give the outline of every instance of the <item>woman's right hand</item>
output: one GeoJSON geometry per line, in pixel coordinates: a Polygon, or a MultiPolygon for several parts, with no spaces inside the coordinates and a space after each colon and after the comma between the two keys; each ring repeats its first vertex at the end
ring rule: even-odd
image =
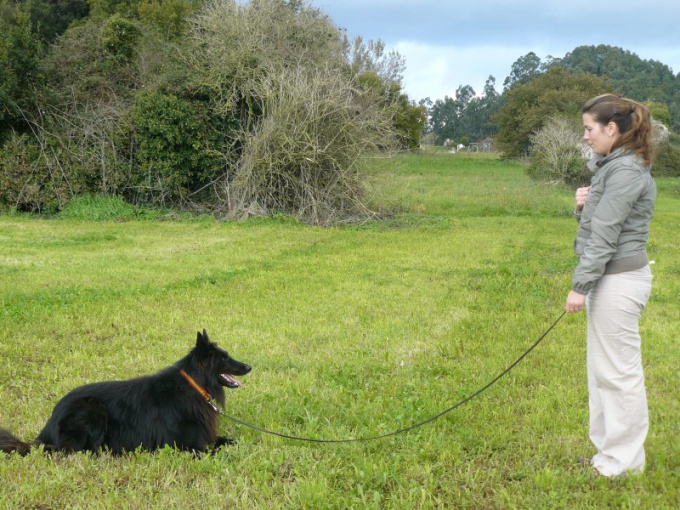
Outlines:
{"type": "Polygon", "coordinates": [[[586,187],[578,188],[575,193],[575,210],[580,213],[582,210],[591,188],[591,186],[586,187]]]}
{"type": "Polygon", "coordinates": [[[586,295],[581,294],[576,292],[572,290],[568,294],[565,306],[565,311],[568,313],[577,313],[581,311],[585,308],[586,295]]]}

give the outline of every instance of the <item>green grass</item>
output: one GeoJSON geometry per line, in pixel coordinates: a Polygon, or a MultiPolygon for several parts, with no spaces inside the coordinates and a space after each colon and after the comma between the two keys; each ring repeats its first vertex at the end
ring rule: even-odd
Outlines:
{"type": "MultiPolygon", "coordinates": [[[[332,439],[379,435],[429,418],[480,388],[521,355],[561,313],[575,262],[571,249],[576,224],[571,215],[571,192],[530,183],[519,165],[487,157],[428,153],[375,161],[376,203],[398,212],[384,222],[325,229],[305,227],[284,218],[222,224],[205,217],[172,221],[141,220],[134,213],[96,222],[98,204],[84,207],[80,217],[44,219],[14,214],[0,219],[0,424],[27,440],[36,437],[59,397],[80,383],[150,374],[174,362],[191,348],[197,331],[205,327],[213,339],[254,368],[242,388],[228,394],[227,412],[245,421],[286,434],[332,439]]],[[[642,322],[643,352],[652,424],[647,444],[648,468],[642,476],[624,480],[596,479],[576,465],[575,458],[593,453],[587,437],[587,393],[585,381],[585,316],[566,316],[544,342],[514,370],[483,395],[433,423],[407,434],[374,442],[323,445],[295,442],[263,434],[222,419],[220,433],[240,439],[237,447],[200,459],[168,449],[153,454],[46,456],[37,450],[26,457],[0,456],[0,508],[436,508],[512,509],[557,508],[676,508],[680,501],[677,376],[678,334],[680,179],[662,179],[649,247],[655,274],[653,294],[642,322]]]]}

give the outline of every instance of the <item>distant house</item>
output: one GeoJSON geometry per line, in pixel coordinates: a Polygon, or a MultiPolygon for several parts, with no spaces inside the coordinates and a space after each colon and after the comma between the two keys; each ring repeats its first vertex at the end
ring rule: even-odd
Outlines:
{"type": "Polygon", "coordinates": [[[484,152],[491,152],[493,148],[493,139],[489,137],[486,137],[481,143],[481,150],[484,152]]]}

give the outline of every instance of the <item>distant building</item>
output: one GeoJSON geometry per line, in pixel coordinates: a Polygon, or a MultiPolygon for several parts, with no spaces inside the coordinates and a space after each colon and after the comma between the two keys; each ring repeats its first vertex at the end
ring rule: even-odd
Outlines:
{"type": "Polygon", "coordinates": [[[491,152],[493,148],[493,139],[489,137],[486,137],[481,143],[481,148],[482,152],[491,152]]]}

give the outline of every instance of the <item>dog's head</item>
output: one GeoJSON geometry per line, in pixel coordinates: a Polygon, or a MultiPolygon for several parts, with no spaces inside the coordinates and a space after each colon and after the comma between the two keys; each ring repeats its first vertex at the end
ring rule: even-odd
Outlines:
{"type": "Polygon", "coordinates": [[[247,364],[240,362],[231,357],[227,352],[211,342],[205,329],[201,332],[198,332],[196,344],[194,351],[196,362],[203,370],[207,378],[216,378],[218,383],[222,386],[232,389],[240,387],[242,383],[233,376],[240,376],[248,374],[251,370],[251,366],[247,364]]]}

